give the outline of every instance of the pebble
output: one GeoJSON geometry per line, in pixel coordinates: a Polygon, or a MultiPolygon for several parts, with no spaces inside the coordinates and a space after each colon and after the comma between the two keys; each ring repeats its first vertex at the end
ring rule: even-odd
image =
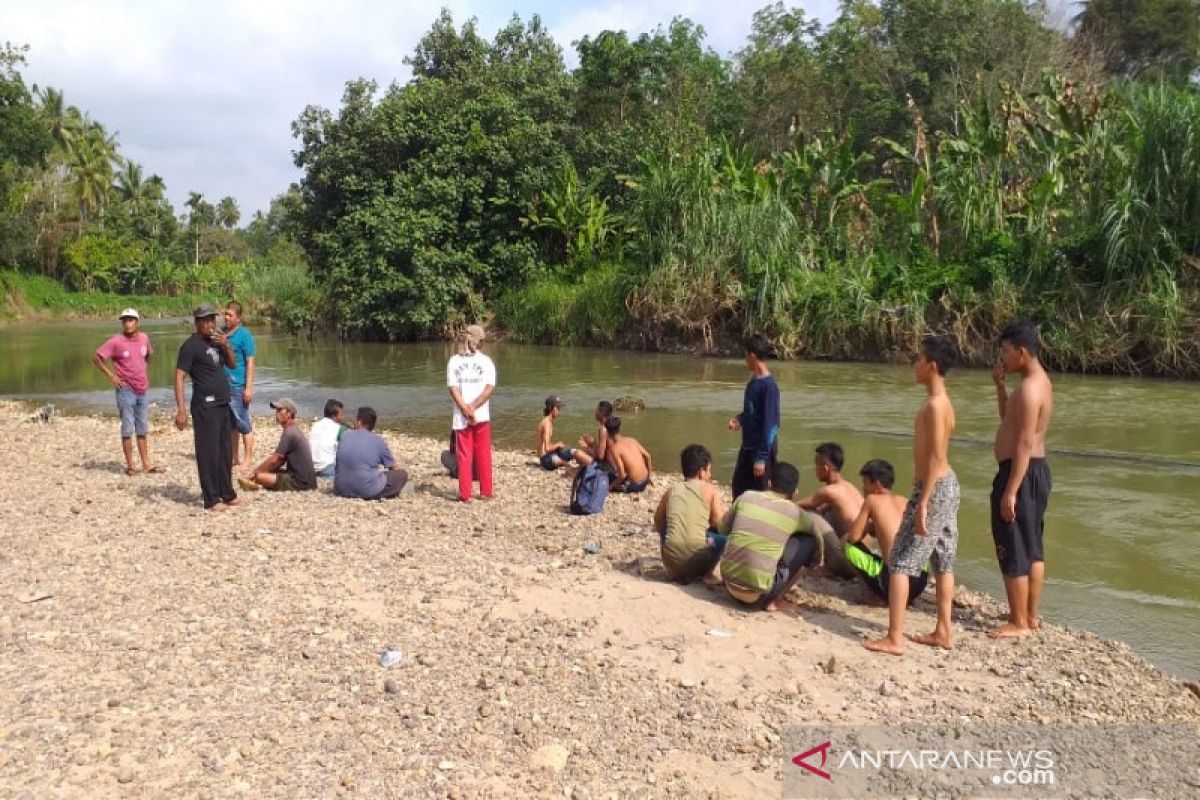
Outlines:
{"type": "Polygon", "coordinates": [[[395,680],[389,678],[384,681],[383,688],[385,693],[390,694],[397,694],[399,691],[399,687],[395,680]]]}
{"type": "Polygon", "coordinates": [[[557,774],[565,768],[571,752],[560,744],[550,744],[539,748],[533,753],[530,759],[530,766],[535,769],[545,770],[557,774]]]}

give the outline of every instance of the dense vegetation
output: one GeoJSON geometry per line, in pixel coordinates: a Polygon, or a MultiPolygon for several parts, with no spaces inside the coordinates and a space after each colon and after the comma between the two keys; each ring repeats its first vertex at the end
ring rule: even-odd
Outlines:
{"type": "MultiPolygon", "coordinates": [[[[826,27],[779,3],[757,12],[746,46],[726,59],[705,46],[703,30],[683,18],[641,35],[605,30],[576,42],[573,70],[538,18],[513,20],[490,40],[444,11],[408,59],[412,80],[383,88],[363,79],[349,82],[340,109],[307,108],[293,124],[302,181],[244,231],[227,231],[198,202],[157,252],[180,271],[175,290],[188,289],[186,274],[220,275],[224,242],[254,242],[238,275],[258,275],[257,262],[289,265],[294,303],[348,337],[397,339],[436,336],[491,313],[520,341],[722,350],[751,330],[764,331],[787,356],[878,359],[903,354],[929,328],[952,332],[974,364],[987,362],[998,325],[1016,313],[1043,322],[1053,365],[1073,370],[1200,375],[1200,97],[1196,85],[1200,36],[1197,0],[1136,0],[1071,4],[1075,19],[1047,20],[1045,4],[1015,0],[843,0],[839,17],[826,27]],[[268,255],[296,241],[311,265],[313,288],[298,258],[268,255]]],[[[81,234],[69,228],[57,252],[71,264],[135,262],[89,241],[118,239],[119,213],[88,206],[73,192],[81,234]]],[[[57,144],[50,141],[43,156],[0,156],[53,165],[57,144]]],[[[14,150],[37,151],[38,142],[14,139],[14,150]]]]}
{"type": "Polygon", "coordinates": [[[177,218],[165,196],[165,182],[120,153],[116,137],[78,108],[66,103],[62,90],[27,87],[18,69],[24,64],[23,51],[6,44],[0,51],[0,270],[0,306],[84,315],[109,313],[138,294],[144,306],[183,313],[198,295],[217,300],[238,296],[255,312],[297,327],[312,324],[316,297],[303,252],[284,230],[288,195],[278,199],[268,214],[259,214],[243,229],[235,229],[242,216],[235,200],[225,196],[215,206],[198,193],[190,193],[185,214],[177,218]],[[156,302],[143,296],[178,297],[173,301],[156,302]]]}

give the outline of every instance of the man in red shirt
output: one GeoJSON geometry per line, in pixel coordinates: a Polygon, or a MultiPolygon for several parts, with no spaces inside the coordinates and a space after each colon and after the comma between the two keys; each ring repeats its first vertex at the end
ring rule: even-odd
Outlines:
{"type": "Polygon", "coordinates": [[[140,318],[136,309],[126,308],[119,317],[123,332],[112,337],[96,350],[92,358],[93,363],[103,372],[115,389],[117,407],[120,415],[122,446],[126,464],[126,474],[131,476],[137,473],[133,459],[133,438],[135,434],[143,472],[157,472],[160,468],[151,461],[148,450],[147,437],[149,430],[147,392],[149,387],[147,363],[153,352],[149,338],[139,330],[140,318]],[[112,361],[112,367],[107,366],[106,359],[112,361]]]}

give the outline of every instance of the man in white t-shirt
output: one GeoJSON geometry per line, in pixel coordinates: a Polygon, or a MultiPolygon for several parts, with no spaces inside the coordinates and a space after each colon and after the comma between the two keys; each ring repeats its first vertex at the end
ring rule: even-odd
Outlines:
{"type": "Polygon", "coordinates": [[[347,429],[342,420],[344,405],[336,399],[329,399],[325,404],[323,418],[315,423],[310,430],[309,439],[314,465],[314,469],[318,477],[335,478],[336,456],[339,442],[342,435],[347,429]]]}
{"type": "Polygon", "coordinates": [[[455,435],[455,448],[458,468],[459,500],[469,503],[472,493],[472,474],[479,481],[481,498],[491,498],[493,494],[492,467],[491,462],[490,399],[496,383],[496,371],[492,360],[480,350],[486,337],[484,329],[478,325],[470,325],[460,337],[457,354],[450,359],[447,366],[447,386],[454,403],[452,425],[455,435]]]}

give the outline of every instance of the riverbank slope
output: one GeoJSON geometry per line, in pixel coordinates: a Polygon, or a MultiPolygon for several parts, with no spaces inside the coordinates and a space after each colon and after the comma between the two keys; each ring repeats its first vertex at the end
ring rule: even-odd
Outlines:
{"type": "MultiPolygon", "coordinates": [[[[115,419],[95,417],[60,418],[47,427],[26,422],[27,406],[0,402],[0,584],[8,588],[0,609],[0,701],[10,712],[0,731],[0,794],[82,796],[231,794],[316,796],[571,797],[759,797],[779,795],[782,727],[791,724],[917,721],[1200,723],[1200,698],[1184,682],[1161,673],[1122,644],[1054,626],[1022,642],[992,642],[982,634],[1001,612],[993,600],[964,592],[955,613],[959,648],[949,653],[914,646],[902,660],[873,655],[860,646],[886,623],[859,585],[806,577],[795,594],[800,618],[742,611],[702,586],[680,587],[663,580],[647,520],[669,477],[640,498],[612,496],[602,517],[567,515],[568,479],[534,467],[532,453],[497,453],[497,499],[463,506],[452,501],[455,485],[436,464],[442,442],[388,434],[393,450],[413,475],[414,491],[388,503],[347,502],[323,491],[305,495],[245,494],[246,507],[217,516],[201,511],[189,431],[177,433],[164,415],[156,418],[150,446],[167,473],[129,478],[123,474],[115,419]],[[376,659],[386,646],[405,650],[404,662],[385,670],[376,659]]],[[[932,602],[921,601],[908,621],[910,632],[932,627],[932,602]]],[[[259,420],[260,456],[278,439],[266,418],[259,420]]]]}

